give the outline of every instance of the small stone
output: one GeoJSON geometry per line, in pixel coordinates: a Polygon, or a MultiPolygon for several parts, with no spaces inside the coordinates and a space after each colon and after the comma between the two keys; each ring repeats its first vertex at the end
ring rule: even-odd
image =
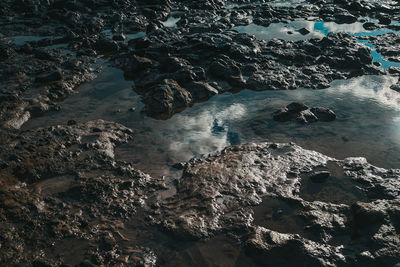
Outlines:
{"type": "Polygon", "coordinates": [[[315,108],[311,108],[311,112],[317,117],[319,121],[325,122],[329,122],[335,120],[336,118],[336,114],[331,110],[327,108],[317,107],[313,107],[315,108]]]}
{"type": "Polygon", "coordinates": [[[291,112],[300,112],[304,110],[307,110],[308,108],[304,103],[300,102],[293,102],[286,106],[286,108],[291,112]]]}
{"type": "Polygon", "coordinates": [[[302,28],[297,31],[302,35],[306,35],[310,33],[310,31],[309,30],[305,28],[302,28]]]}
{"type": "Polygon", "coordinates": [[[379,24],[386,25],[392,24],[391,23],[391,19],[387,17],[380,17],[379,20],[379,24]]]}

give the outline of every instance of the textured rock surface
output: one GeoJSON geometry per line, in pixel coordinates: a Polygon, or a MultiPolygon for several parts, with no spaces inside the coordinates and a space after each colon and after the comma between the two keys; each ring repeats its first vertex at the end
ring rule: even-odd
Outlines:
{"type": "Polygon", "coordinates": [[[1,152],[0,216],[1,220],[0,238],[1,242],[0,264],[4,266],[12,266],[16,264],[40,266],[51,266],[63,263],[81,264],[112,265],[118,264],[133,265],[148,262],[148,265],[153,265],[156,257],[152,251],[143,249],[132,243],[132,248],[121,248],[118,240],[122,238],[115,227],[124,219],[130,218],[143,205],[143,201],[146,197],[142,190],[150,184],[150,177],[134,169],[128,164],[114,162],[114,146],[132,138],[132,131],[115,123],[99,120],[70,126],[59,126],[25,132],[14,138],[12,143],[2,145],[1,152]]]}
{"type": "MultiPolygon", "coordinates": [[[[67,126],[57,126],[27,131],[19,130],[27,120],[60,110],[59,102],[78,90],[81,84],[94,78],[105,64],[122,69],[126,78],[132,81],[135,92],[142,96],[146,114],[159,119],[165,119],[197,102],[204,101],[217,94],[245,89],[258,90],[283,90],[301,88],[325,89],[335,80],[370,74],[400,76],[399,68],[392,67],[387,70],[372,62],[371,49],[345,33],[330,34],[326,37],[295,42],[276,39],[265,41],[231,29],[236,26],[256,25],[268,27],[273,23],[284,23],[313,17],[317,21],[344,23],[360,22],[366,30],[399,31],[400,11],[400,1],[311,0],[282,7],[274,1],[222,0],[201,1],[145,0],[93,0],[79,1],[57,0],[2,0],[0,8],[0,266],[81,266],[228,265],[243,266],[250,265],[321,265],[392,266],[399,262],[399,170],[386,170],[372,166],[360,157],[341,161],[289,144],[265,144],[230,147],[217,154],[201,159],[194,159],[185,164],[182,178],[176,181],[176,194],[163,198],[164,181],[159,181],[114,158],[114,147],[133,138],[133,132],[120,124],[98,120],[79,124],[70,120],[67,126]],[[229,258],[219,258],[221,250],[229,254],[229,258]],[[177,18],[176,25],[167,20],[172,17],[177,18]],[[366,16],[376,20],[365,21],[366,16]]],[[[387,61],[399,62],[398,33],[389,33],[374,37],[356,37],[372,43],[387,61]]],[[[302,121],[325,120],[334,116],[322,108],[300,109],[302,121]]],[[[293,31],[310,37],[309,29],[300,28],[293,31]]],[[[400,91],[399,82],[391,88],[400,91]]]]}
{"type": "Polygon", "coordinates": [[[293,144],[283,144],[263,143],[229,147],[218,153],[203,159],[194,159],[186,163],[183,174],[177,185],[177,194],[160,205],[162,227],[179,239],[204,239],[223,233],[234,233],[244,238],[245,252],[258,263],[269,262],[274,265],[292,265],[301,262],[303,266],[315,265],[319,266],[372,264],[393,265],[397,263],[399,258],[398,215],[400,170],[386,170],[369,165],[364,158],[349,158],[342,161],[333,159],[316,152],[305,150],[293,144]]]}

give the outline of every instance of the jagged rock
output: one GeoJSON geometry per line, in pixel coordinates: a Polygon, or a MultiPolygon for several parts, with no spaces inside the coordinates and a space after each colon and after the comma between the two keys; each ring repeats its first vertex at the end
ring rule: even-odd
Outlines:
{"type": "Polygon", "coordinates": [[[164,80],[163,82],[152,89],[150,91],[144,98],[143,101],[146,106],[146,113],[151,116],[156,116],[163,115],[170,116],[174,112],[181,108],[187,107],[192,101],[192,97],[190,93],[180,86],[176,81],[172,80],[164,80]]]}

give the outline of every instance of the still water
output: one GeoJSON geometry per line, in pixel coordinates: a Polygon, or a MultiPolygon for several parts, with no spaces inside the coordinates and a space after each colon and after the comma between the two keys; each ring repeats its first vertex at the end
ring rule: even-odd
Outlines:
{"type": "Polygon", "coordinates": [[[200,156],[219,150],[228,145],[252,142],[272,141],[281,142],[294,142],[306,148],[318,151],[333,157],[342,158],[352,156],[364,156],[372,163],[378,166],[392,168],[400,166],[400,94],[389,87],[397,81],[397,77],[385,76],[365,76],[347,80],[334,81],[330,88],[322,90],[300,89],[289,91],[271,91],[257,92],[245,90],[235,94],[229,93],[218,95],[203,103],[198,103],[167,120],[157,120],[147,117],[140,112],[143,107],[140,97],[131,88],[133,82],[124,80],[122,71],[107,66],[98,78],[82,86],[77,93],[61,103],[61,111],[48,114],[42,117],[35,118],[25,124],[24,129],[60,124],[64,124],[69,120],[86,121],[96,119],[113,120],[133,129],[136,133],[134,141],[117,149],[117,157],[134,163],[137,167],[154,175],[166,175],[170,166],[177,162],[185,161],[195,156],[200,156]],[[331,108],[337,115],[336,121],[326,123],[322,122],[306,125],[291,122],[283,123],[275,122],[272,118],[272,112],[293,101],[302,101],[310,107],[319,106],[331,108]]]}
{"type": "MultiPolygon", "coordinates": [[[[238,26],[231,28],[241,33],[253,35],[258,39],[268,41],[274,38],[281,39],[287,41],[296,41],[314,39],[321,39],[331,33],[345,32],[354,37],[362,38],[381,35],[389,33],[400,33],[398,31],[387,28],[381,28],[373,30],[365,30],[363,26],[364,22],[357,22],[350,24],[338,24],[334,22],[312,21],[301,19],[302,20],[297,20],[287,23],[271,23],[268,27],[262,26],[252,23],[245,26],[238,26]],[[307,34],[303,34],[298,30],[305,29],[309,32],[307,34]]],[[[356,39],[361,43],[367,46],[371,49],[371,54],[373,57],[373,62],[377,62],[380,63],[383,69],[387,69],[391,66],[400,67],[400,62],[396,62],[387,60],[381,54],[376,51],[375,46],[369,43],[368,40],[360,39],[356,39]]],[[[376,22],[376,20],[370,19],[365,19],[371,22],[376,22]]],[[[397,22],[392,22],[393,26],[399,23],[397,22]]]]}

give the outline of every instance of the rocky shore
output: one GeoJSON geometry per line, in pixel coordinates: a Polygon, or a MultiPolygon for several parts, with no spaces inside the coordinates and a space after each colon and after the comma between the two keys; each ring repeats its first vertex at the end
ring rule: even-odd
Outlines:
{"type": "MultiPolygon", "coordinates": [[[[175,114],[226,92],[310,89],[329,89],[331,82],[367,75],[391,75],[399,80],[391,86],[393,93],[400,92],[400,1],[311,0],[303,1],[238,1],[210,0],[206,1],[140,0],[3,0],[0,4],[0,189],[0,266],[274,266],[394,266],[400,262],[399,240],[400,222],[400,169],[383,169],[369,164],[365,158],[336,159],[289,143],[264,142],[233,146],[174,165],[174,170],[180,169],[179,178],[151,177],[129,162],[117,159],[115,149],[122,144],[136,142],[136,132],[147,131],[139,125],[129,128],[114,121],[97,120],[79,121],[66,118],[64,124],[21,130],[26,122],[62,111],[61,102],[79,92],[81,86],[100,76],[105,65],[122,70],[125,79],[132,82],[132,93],[141,96],[141,112],[148,119],[167,120],[175,114]],[[266,30],[277,25],[294,25],[294,29],[273,33],[266,30]],[[252,26],[267,32],[264,39],[243,30],[252,26]],[[340,30],[344,26],[361,27],[353,33],[340,30]],[[306,26],[314,22],[329,23],[321,28],[306,26]]],[[[270,115],[277,121],[289,121],[330,123],[338,116],[331,110],[295,102],[270,115]]],[[[240,138],[230,131],[230,138],[240,144],[240,138]]],[[[214,132],[223,127],[214,121],[214,132]]]]}

